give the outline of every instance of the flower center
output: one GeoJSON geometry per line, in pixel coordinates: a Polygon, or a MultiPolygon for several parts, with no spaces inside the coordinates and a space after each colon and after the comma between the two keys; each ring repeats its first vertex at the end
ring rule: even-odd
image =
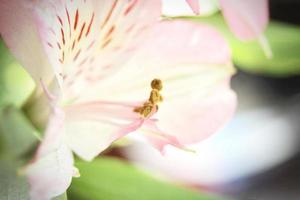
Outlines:
{"type": "Polygon", "coordinates": [[[160,79],[153,79],[151,82],[151,86],[152,90],[151,90],[149,98],[142,106],[134,108],[134,112],[136,112],[143,116],[145,118],[149,117],[149,115],[153,113],[154,109],[157,111],[158,109],[158,103],[162,102],[163,100],[163,98],[159,91],[161,91],[163,87],[162,82],[160,79]]]}

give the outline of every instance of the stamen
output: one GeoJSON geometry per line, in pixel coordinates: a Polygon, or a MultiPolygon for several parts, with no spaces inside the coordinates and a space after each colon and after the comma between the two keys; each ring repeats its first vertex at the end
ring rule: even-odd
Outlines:
{"type": "Polygon", "coordinates": [[[158,107],[158,105],[157,104],[163,101],[163,98],[159,91],[161,91],[163,87],[162,82],[160,79],[153,79],[151,82],[151,86],[152,90],[151,90],[149,98],[143,105],[144,106],[134,108],[134,112],[136,112],[143,116],[145,118],[149,117],[149,116],[152,112],[155,109],[157,113],[158,107]]]}

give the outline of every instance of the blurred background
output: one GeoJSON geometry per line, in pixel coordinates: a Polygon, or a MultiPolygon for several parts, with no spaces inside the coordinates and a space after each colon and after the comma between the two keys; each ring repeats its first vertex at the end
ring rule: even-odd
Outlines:
{"type": "MultiPolygon", "coordinates": [[[[200,147],[201,151],[193,181],[193,188],[205,193],[216,194],[221,197],[216,199],[257,200],[300,200],[300,194],[300,0],[269,0],[271,22],[265,32],[275,56],[270,60],[265,57],[258,43],[254,41],[245,43],[236,39],[228,29],[220,13],[210,17],[191,18],[195,21],[200,21],[214,25],[223,33],[228,40],[233,50],[233,60],[238,70],[232,81],[232,87],[237,92],[239,103],[236,115],[221,131],[205,141],[200,147]]],[[[14,177],[6,158],[8,149],[13,149],[9,154],[18,158],[26,154],[30,155],[34,151],[33,144],[37,144],[35,137],[28,137],[29,133],[33,128],[23,112],[24,104],[34,89],[34,84],[26,72],[15,61],[7,51],[5,46],[1,41],[0,50],[0,139],[0,200],[3,196],[4,185],[8,183],[14,188],[18,188],[18,194],[11,195],[9,199],[28,199],[28,195],[22,196],[27,191],[28,187],[14,177]],[[21,128],[15,127],[18,122],[21,128]]],[[[109,199],[114,200],[119,198],[130,199],[169,199],[171,193],[175,193],[179,199],[211,199],[190,196],[180,190],[176,194],[175,189],[148,180],[143,183],[144,179],[130,167],[103,159],[101,164],[96,162],[95,166],[78,163],[83,175],[86,171],[87,175],[75,180],[68,192],[69,199],[109,199]],[[95,176],[104,181],[104,186],[94,180],[95,176]],[[155,196],[162,191],[169,191],[169,195],[155,196]],[[126,196],[128,192],[138,198],[126,196]],[[124,188],[119,190],[110,189],[112,187],[124,188]],[[148,188],[147,190],[135,189],[140,187],[148,188]]],[[[150,172],[151,176],[175,176],[171,172],[156,164],[159,154],[148,149],[142,150],[136,145],[115,148],[107,152],[107,156],[116,157],[129,163],[133,163],[143,171],[150,172]],[[154,153],[149,158],[148,152],[154,153]]],[[[183,163],[194,162],[194,159],[184,157],[183,163]]],[[[176,174],[176,179],[185,181],[186,177],[176,174]]],[[[179,158],[175,157],[170,164],[176,165],[179,158]]],[[[27,162],[23,161],[21,165],[27,162]]]]}
{"type": "MultiPolygon", "coordinates": [[[[245,177],[240,177],[217,187],[223,193],[240,200],[296,200],[300,199],[300,156],[299,152],[300,148],[300,81],[299,70],[300,66],[299,63],[294,68],[299,68],[293,73],[280,76],[275,76],[267,73],[257,74],[240,70],[237,75],[233,78],[233,89],[237,92],[239,99],[239,104],[237,114],[231,123],[224,130],[226,133],[231,132],[232,135],[243,132],[247,132],[249,139],[246,134],[244,140],[250,140],[258,132],[257,138],[266,142],[259,142],[255,145],[250,145],[251,141],[245,144],[243,151],[247,151],[246,153],[240,152],[249,158],[243,162],[238,162],[232,161],[231,165],[241,165],[236,170],[247,167],[242,166],[247,165],[252,166],[252,170],[245,170],[245,177]],[[236,128],[233,132],[231,128],[236,128]]],[[[272,21],[282,22],[294,25],[300,25],[300,0],[270,0],[270,16],[272,21]]],[[[300,51],[295,52],[300,58],[300,51]]],[[[233,140],[231,145],[237,145],[233,140]]],[[[234,151],[241,151],[237,147],[234,151]]],[[[300,38],[300,34],[298,33],[298,41],[300,38]]],[[[292,45],[287,49],[293,49],[292,45]]],[[[287,37],[283,34],[282,37],[287,37]]]]}
{"type": "MultiPolygon", "coordinates": [[[[284,138],[281,139],[282,144],[278,146],[274,142],[276,135],[271,134],[264,140],[269,140],[261,154],[265,154],[265,159],[278,159],[285,150],[291,148],[289,151],[279,163],[260,171],[256,174],[251,175],[243,179],[233,181],[221,189],[224,193],[228,194],[236,199],[245,200],[295,200],[300,199],[300,156],[299,152],[300,148],[300,77],[297,73],[289,75],[285,77],[274,77],[266,75],[255,75],[239,71],[233,82],[233,88],[237,91],[240,101],[239,112],[250,108],[261,109],[271,109],[274,115],[262,118],[258,116],[251,116],[258,121],[249,120],[249,128],[256,123],[269,124],[279,131],[282,137],[290,138],[286,142],[284,138]],[[289,128],[280,130],[280,127],[276,127],[276,120],[273,118],[280,118],[288,123],[289,128]],[[254,97],[249,94],[256,94],[254,97]]],[[[270,12],[271,20],[287,23],[300,26],[300,0],[270,0],[270,12]]],[[[259,157],[252,162],[260,162],[259,157]]],[[[300,51],[296,51],[298,57],[300,57],[300,51]]],[[[299,64],[294,67],[300,68],[299,64]]]]}

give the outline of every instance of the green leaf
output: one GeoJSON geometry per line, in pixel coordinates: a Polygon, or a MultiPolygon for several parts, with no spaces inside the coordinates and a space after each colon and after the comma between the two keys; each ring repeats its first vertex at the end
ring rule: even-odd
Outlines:
{"type": "Polygon", "coordinates": [[[17,163],[8,161],[3,161],[3,159],[0,163],[0,199],[13,200],[29,200],[29,186],[27,182],[26,181],[25,177],[17,175],[18,166],[19,166],[17,163]]]}
{"type": "Polygon", "coordinates": [[[299,26],[276,22],[270,22],[265,34],[270,44],[273,54],[273,59],[267,59],[258,41],[244,42],[237,39],[229,29],[221,14],[218,14],[210,17],[201,17],[187,18],[199,22],[204,22],[214,26],[227,38],[233,51],[233,62],[241,69],[249,72],[282,77],[296,74],[300,74],[300,28],[299,26]]]}
{"type": "Polygon", "coordinates": [[[34,89],[35,85],[33,81],[29,75],[13,57],[8,50],[0,37],[0,107],[5,106],[9,104],[12,104],[18,107],[22,106],[30,96],[34,89]]]}
{"type": "Polygon", "coordinates": [[[142,172],[136,168],[129,164],[117,159],[103,157],[90,163],[79,161],[76,165],[79,169],[81,174],[81,178],[74,178],[71,186],[68,192],[68,196],[70,200],[84,200],[88,199],[97,200],[175,200],[216,200],[217,198],[212,197],[198,193],[198,192],[168,183],[157,180],[142,172]]]}
{"type": "Polygon", "coordinates": [[[30,151],[34,147],[38,140],[37,137],[38,133],[37,132],[30,122],[24,115],[20,110],[12,106],[11,106],[0,109],[0,130],[1,152],[1,156],[9,157],[12,159],[18,159],[22,156],[30,151]]]}

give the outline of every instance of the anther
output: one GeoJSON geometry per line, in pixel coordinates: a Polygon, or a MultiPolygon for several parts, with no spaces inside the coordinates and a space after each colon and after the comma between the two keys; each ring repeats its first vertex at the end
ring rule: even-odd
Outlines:
{"type": "Polygon", "coordinates": [[[163,88],[162,81],[159,79],[155,79],[151,81],[151,88],[152,88],[149,99],[143,104],[143,106],[135,108],[134,111],[135,112],[140,113],[143,117],[147,118],[154,108],[156,108],[156,110],[158,110],[158,106],[157,104],[163,101],[163,98],[161,94],[159,93],[162,88],[163,88]]]}
{"type": "Polygon", "coordinates": [[[163,87],[162,82],[160,79],[155,79],[151,81],[151,85],[152,89],[156,89],[160,91],[160,89],[161,91],[163,87]]]}

